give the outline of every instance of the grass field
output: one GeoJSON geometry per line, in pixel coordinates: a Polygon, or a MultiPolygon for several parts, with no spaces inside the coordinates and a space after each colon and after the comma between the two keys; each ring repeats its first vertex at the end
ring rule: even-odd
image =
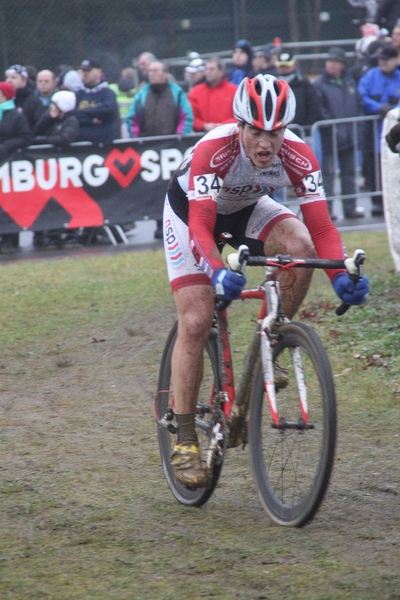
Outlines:
{"type": "MultiPolygon", "coordinates": [[[[163,478],[157,445],[153,404],[163,343],[176,316],[161,252],[126,253],[83,258],[1,264],[0,455],[0,599],[194,600],[207,598],[249,600],[301,599],[308,600],[400,599],[400,427],[400,330],[399,274],[394,273],[385,232],[343,235],[349,252],[360,246],[367,252],[366,273],[371,278],[371,294],[366,306],[353,308],[340,319],[333,314],[337,301],[325,274],[318,272],[299,316],[314,327],[326,345],[335,377],[339,414],[339,436],[335,467],[327,497],[313,522],[301,530],[274,527],[263,512],[254,489],[246,450],[230,450],[216,492],[202,509],[186,509],[175,502],[163,478]]],[[[254,308],[241,302],[229,309],[235,365],[239,367],[253,326],[254,308]]]]}

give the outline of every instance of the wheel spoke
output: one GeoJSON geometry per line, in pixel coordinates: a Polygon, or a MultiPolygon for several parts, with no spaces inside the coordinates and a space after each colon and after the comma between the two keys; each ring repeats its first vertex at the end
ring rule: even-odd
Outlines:
{"type": "Polygon", "coordinates": [[[329,481],[332,466],[335,441],[335,400],[333,382],[328,361],[321,343],[313,332],[305,326],[291,323],[280,328],[281,335],[275,351],[275,359],[288,374],[289,382],[285,388],[279,390],[276,396],[277,413],[283,428],[271,427],[271,416],[264,391],[262,369],[254,386],[250,421],[250,442],[253,473],[263,506],[271,517],[280,524],[301,526],[313,516],[321,502],[329,481]],[[298,428],[297,424],[301,424],[306,404],[313,428],[298,428]],[[298,401],[301,393],[302,401],[298,401]]]}

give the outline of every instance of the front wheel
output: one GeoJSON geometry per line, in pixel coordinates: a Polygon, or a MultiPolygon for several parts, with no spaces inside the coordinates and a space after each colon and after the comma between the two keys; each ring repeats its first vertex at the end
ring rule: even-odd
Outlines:
{"type": "Polygon", "coordinates": [[[171,359],[177,335],[177,322],[170,333],[165,346],[160,367],[156,405],[156,412],[158,423],[158,440],[163,469],[169,488],[176,499],[184,505],[199,507],[207,501],[213,492],[218,481],[222,466],[224,447],[214,438],[219,437],[217,432],[224,427],[224,419],[220,410],[213,406],[213,400],[220,390],[218,370],[218,360],[216,334],[212,329],[204,351],[203,364],[203,376],[198,397],[196,424],[200,452],[204,468],[208,468],[210,482],[208,488],[190,489],[176,480],[170,458],[176,438],[176,422],[173,409],[173,393],[171,381],[171,359]]]}
{"type": "Polygon", "coordinates": [[[273,424],[267,398],[264,389],[264,380],[261,365],[256,376],[251,399],[249,421],[249,441],[252,471],[262,505],[272,520],[280,525],[301,527],[311,520],[320,506],[328,485],[333,465],[336,436],[336,406],[334,385],[329,361],[319,338],[309,327],[299,323],[290,323],[279,327],[277,344],[274,349],[274,361],[288,373],[288,386],[276,392],[277,412],[282,423],[282,428],[273,424]],[[300,407],[299,398],[306,388],[309,423],[304,423],[304,411],[300,407]],[[305,380],[299,383],[299,368],[305,380]]]}

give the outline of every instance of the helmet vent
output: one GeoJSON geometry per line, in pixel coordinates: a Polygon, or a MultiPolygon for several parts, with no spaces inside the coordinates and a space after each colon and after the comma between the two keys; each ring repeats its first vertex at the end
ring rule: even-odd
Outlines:
{"type": "Polygon", "coordinates": [[[284,100],[281,105],[278,116],[278,121],[282,121],[284,117],[286,110],[287,105],[287,101],[285,100],[284,100]]]}
{"type": "Polygon", "coordinates": [[[273,108],[273,102],[271,92],[268,90],[265,101],[265,114],[268,121],[271,119],[273,108]]]}
{"type": "Polygon", "coordinates": [[[259,117],[258,114],[258,110],[257,105],[253,98],[250,97],[250,109],[252,116],[255,121],[257,121],[259,117]]]}
{"type": "Polygon", "coordinates": [[[274,88],[277,96],[279,96],[281,91],[280,87],[279,86],[278,81],[274,81],[274,88]]]}
{"type": "Polygon", "coordinates": [[[262,95],[262,88],[259,80],[257,79],[256,78],[255,89],[256,93],[260,96],[262,95]]]}

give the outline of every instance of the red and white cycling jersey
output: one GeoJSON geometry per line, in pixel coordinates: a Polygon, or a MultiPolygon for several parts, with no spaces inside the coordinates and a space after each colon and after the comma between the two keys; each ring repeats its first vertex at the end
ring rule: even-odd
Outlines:
{"type": "MultiPolygon", "coordinates": [[[[345,252],[339,233],[329,217],[320,167],[313,151],[294,133],[286,128],[282,147],[269,168],[258,168],[246,157],[239,135],[239,127],[235,124],[227,124],[216,128],[204,136],[195,146],[192,153],[173,176],[168,191],[169,204],[173,212],[188,225],[191,248],[198,264],[210,278],[214,270],[225,265],[215,247],[215,226],[218,215],[230,215],[256,203],[260,198],[269,194],[275,189],[293,185],[299,201],[304,221],[309,231],[320,258],[344,258],[345,252]]],[[[329,271],[328,275],[332,279],[339,271],[329,271]]]]}

